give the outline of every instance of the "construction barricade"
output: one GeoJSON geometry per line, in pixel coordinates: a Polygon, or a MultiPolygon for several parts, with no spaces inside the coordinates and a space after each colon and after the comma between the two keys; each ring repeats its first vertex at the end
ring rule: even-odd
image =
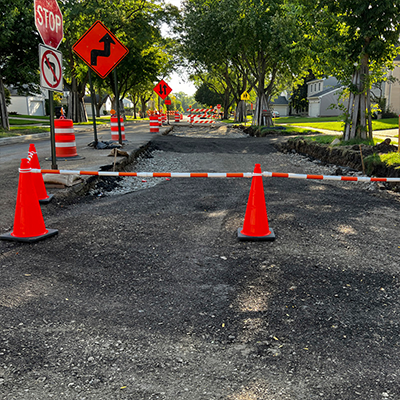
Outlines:
{"type": "MultiPolygon", "coordinates": [[[[119,141],[119,133],[118,122],[118,118],[116,115],[112,115],[110,119],[111,129],[111,140],[115,141],[119,141]]],[[[120,117],[121,134],[122,140],[122,141],[126,141],[125,132],[124,121],[122,117],[120,117]]]]}
{"type": "Polygon", "coordinates": [[[58,119],[54,120],[55,139],[56,159],[60,161],[61,160],[76,159],[83,159],[77,153],[73,122],[71,119],[67,119],[62,116],[58,119]]]}
{"type": "Polygon", "coordinates": [[[195,109],[191,108],[186,110],[190,113],[189,114],[188,117],[191,124],[211,124],[215,123],[215,113],[213,109],[212,108],[208,109],[195,109]]]}

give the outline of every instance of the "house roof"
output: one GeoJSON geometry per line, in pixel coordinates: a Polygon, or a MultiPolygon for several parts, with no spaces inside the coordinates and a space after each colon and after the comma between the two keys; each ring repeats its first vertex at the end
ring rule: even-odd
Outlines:
{"type": "Polygon", "coordinates": [[[328,94],[341,88],[343,86],[341,85],[334,85],[336,86],[325,89],[310,96],[308,96],[308,99],[315,98],[323,97],[324,96],[328,94]]]}
{"type": "MultiPolygon", "coordinates": [[[[91,96],[84,96],[84,103],[89,104],[91,104],[91,96]]],[[[99,98],[100,98],[99,94],[95,94],[96,103],[97,102],[99,102],[99,98]]],[[[104,95],[102,99],[104,100],[105,99],[110,96],[108,95],[108,93],[107,95],[104,95]]]]}
{"type": "Polygon", "coordinates": [[[272,101],[271,104],[278,105],[288,105],[289,103],[285,96],[279,96],[279,97],[272,101]]]}

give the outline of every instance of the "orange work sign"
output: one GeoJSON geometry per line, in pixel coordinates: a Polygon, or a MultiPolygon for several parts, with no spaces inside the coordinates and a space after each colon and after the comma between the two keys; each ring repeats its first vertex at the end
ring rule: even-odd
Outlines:
{"type": "Polygon", "coordinates": [[[103,79],[113,70],[126,55],[129,51],[102,23],[101,21],[96,21],[76,43],[72,47],[74,52],[91,68],[103,79]]]}

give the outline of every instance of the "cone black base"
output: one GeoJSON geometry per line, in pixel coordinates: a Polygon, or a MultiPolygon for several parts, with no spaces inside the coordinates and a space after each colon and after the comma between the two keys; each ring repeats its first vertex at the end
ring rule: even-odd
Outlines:
{"type": "MultiPolygon", "coordinates": [[[[67,157],[56,157],[56,161],[61,161],[78,160],[84,159],[86,158],[78,155],[77,156],[67,157]]],[[[52,161],[52,159],[51,157],[44,159],[47,161],[52,161]]]]}
{"type": "Polygon", "coordinates": [[[48,198],[44,199],[40,199],[39,202],[41,204],[47,204],[51,201],[54,196],[54,194],[50,194],[49,193],[48,198]]]}
{"type": "Polygon", "coordinates": [[[270,233],[269,235],[261,236],[248,236],[241,233],[241,232],[243,228],[239,228],[238,231],[238,239],[241,241],[273,241],[275,240],[275,236],[274,232],[270,227],[270,233]]]}
{"type": "Polygon", "coordinates": [[[34,237],[16,237],[11,235],[12,232],[9,232],[0,236],[0,240],[16,241],[18,242],[33,243],[47,238],[58,234],[58,230],[54,229],[47,229],[48,231],[46,234],[34,237]]]}

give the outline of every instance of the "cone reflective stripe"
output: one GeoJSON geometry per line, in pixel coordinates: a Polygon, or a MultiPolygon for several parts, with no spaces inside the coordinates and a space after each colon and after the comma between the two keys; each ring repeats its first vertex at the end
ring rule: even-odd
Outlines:
{"type": "MultiPolygon", "coordinates": [[[[54,195],[49,195],[46,190],[42,174],[40,173],[32,173],[32,178],[36,191],[39,202],[44,204],[50,202],[54,195]]],[[[40,165],[35,146],[34,144],[30,144],[28,155],[29,164],[32,169],[40,169],[40,165]]]]}
{"type": "MultiPolygon", "coordinates": [[[[118,141],[119,139],[118,121],[118,117],[114,115],[110,117],[111,131],[111,139],[114,141],[118,141]]],[[[120,118],[121,134],[121,136],[123,141],[127,140],[126,139],[125,134],[124,120],[121,116],[120,118]]]]}
{"type": "Polygon", "coordinates": [[[258,241],[273,241],[275,237],[273,230],[269,228],[263,184],[262,177],[262,172],[260,164],[255,165],[254,173],[260,174],[260,176],[253,176],[251,186],[243,227],[238,229],[238,236],[239,240],[258,241]]]}
{"type": "Polygon", "coordinates": [[[58,233],[58,231],[53,229],[46,229],[36,191],[32,178],[31,170],[28,159],[22,159],[19,171],[19,179],[15,213],[13,231],[0,236],[0,239],[6,240],[28,242],[35,242],[54,235],[58,233]]]}

